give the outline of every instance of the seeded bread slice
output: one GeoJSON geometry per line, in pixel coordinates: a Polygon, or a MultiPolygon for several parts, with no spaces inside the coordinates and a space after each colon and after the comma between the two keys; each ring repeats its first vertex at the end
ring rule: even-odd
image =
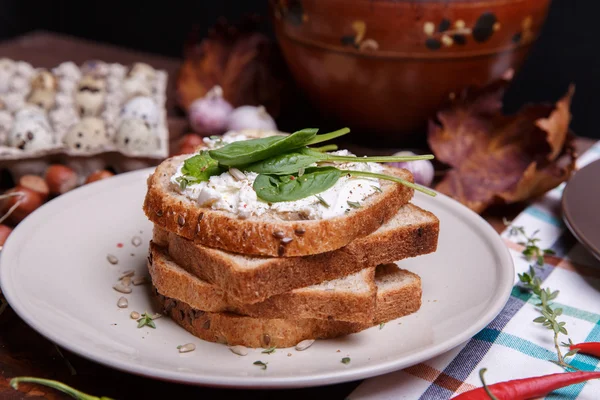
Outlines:
{"type": "Polygon", "coordinates": [[[306,339],[324,339],[337,337],[361,331],[371,326],[386,322],[416,312],[421,306],[421,281],[417,274],[398,268],[394,263],[376,272],[377,298],[376,317],[368,323],[359,323],[330,320],[303,319],[290,315],[288,319],[278,319],[256,318],[225,312],[206,312],[193,308],[185,302],[174,299],[162,294],[155,287],[154,294],[159,309],[192,334],[204,340],[231,345],[241,345],[254,348],[274,346],[280,348],[291,347],[306,339]]]}
{"type": "Polygon", "coordinates": [[[260,318],[285,318],[291,315],[298,318],[332,319],[346,321],[367,323],[373,320],[375,313],[375,302],[376,292],[374,267],[366,268],[349,276],[280,294],[254,304],[243,304],[229,297],[225,291],[196,277],[177,265],[162,248],[151,242],[148,268],[154,285],[160,293],[168,293],[169,297],[179,300],[184,300],[193,308],[213,312],[223,312],[227,311],[260,318]]]}
{"type": "MultiPolygon", "coordinates": [[[[372,233],[395,214],[401,206],[409,202],[413,195],[413,189],[388,181],[381,181],[381,193],[376,193],[368,197],[359,208],[353,208],[343,216],[319,220],[306,220],[296,213],[286,213],[268,212],[262,215],[243,219],[233,213],[199,206],[193,201],[175,191],[170,179],[187,156],[178,156],[166,160],[158,166],[147,182],[148,188],[143,207],[145,213],[150,220],[159,227],[200,244],[246,255],[277,256],[281,257],[302,256],[327,252],[343,247],[354,240],[372,233]]],[[[413,183],[413,177],[407,170],[388,167],[387,172],[413,183]]]]}
{"type": "Polygon", "coordinates": [[[325,253],[303,257],[281,258],[244,256],[200,245],[175,234],[167,232],[155,225],[153,241],[159,245],[167,247],[169,254],[177,264],[192,274],[226,291],[229,297],[242,304],[249,304],[263,301],[276,295],[352,274],[365,268],[430,253],[436,251],[439,231],[439,220],[431,213],[411,204],[407,204],[399,209],[393,218],[388,221],[375,232],[365,237],[357,239],[341,249],[325,253]]]}

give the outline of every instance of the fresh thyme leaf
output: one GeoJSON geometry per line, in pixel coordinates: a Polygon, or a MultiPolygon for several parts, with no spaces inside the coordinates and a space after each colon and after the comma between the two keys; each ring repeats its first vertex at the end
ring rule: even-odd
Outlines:
{"type": "Polygon", "coordinates": [[[371,185],[372,188],[376,190],[376,191],[381,193],[383,192],[381,188],[373,185],[371,185]]]}
{"type": "Polygon", "coordinates": [[[355,208],[361,208],[361,206],[359,202],[349,201],[347,201],[347,204],[352,207],[355,208]]]}
{"type": "MultiPolygon", "coordinates": [[[[538,266],[544,266],[544,255],[552,255],[556,253],[551,249],[541,249],[537,244],[540,240],[540,238],[535,237],[539,232],[539,230],[535,230],[530,236],[526,234],[524,227],[520,226],[510,226],[508,236],[522,236],[526,241],[520,241],[517,243],[525,247],[522,253],[528,261],[535,260],[538,266]]],[[[505,224],[508,222],[505,218],[505,224]]]]}
{"type": "Polygon", "coordinates": [[[350,357],[345,357],[341,359],[341,363],[345,364],[349,364],[351,360],[350,357]]]}
{"type": "Polygon", "coordinates": [[[275,352],[276,351],[276,347],[275,346],[271,346],[273,347],[270,347],[261,351],[261,353],[266,354],[271,354],[275,352]]]}
{"type": "Polygon", "coordinates": [[[137,328],[141,328],[145,326],[148,326],[156,330],[156,326],[152,318],[153,317],[146,312],[142,314],[142,316],[137,321],[138,323],[137,328]]]}
{"type": "Polygon", "coordinates": [[[330,206],[329,203],[328,203],[319,195],[315,195],[315,196],[319,201],[321,204],[327,208],[331,207],[330,206]]]}
{"type": "Polygon", "coordinates": [[[379,330],[383,329],[383,328],[385,325],[385,323],[383,322],[379,324],[379,330]]]}
{"type": "Polygon", "coordinates": [[[179,345],[175,348],[179,349],[183,346],[181,345],[179,345]]]}
{"type": "Polygon", "coordinates": [[[259,366],[262,370],[266,370],[267,368],[267,364],[269,363],[265,363],[259,360],[254,362],[253,365],[259,366]]]}

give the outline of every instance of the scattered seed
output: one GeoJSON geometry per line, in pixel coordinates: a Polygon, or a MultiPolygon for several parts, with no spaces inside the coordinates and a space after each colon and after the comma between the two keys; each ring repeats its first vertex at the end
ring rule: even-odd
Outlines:
{"type": "Polygon", "coordinates": [[[140,237],[136,236],[135,235],[132,239],[131,243],[136,247],[139,247],[142,243],[142,239],[140,237]]]}
{"type": "Polygon", "coordinates": [[[120,308],[127,308],[128,306],[128,301],[125,297],[121,297],[118,299],[117,306],[120,308]]]}
{"type": "Polygon", "coordinates": [[[278,248],[278,256],[281,257],[285,254],[285,247],[282,245],[281,244],[278,248]]]}
{"type": "Polygon", "coordinates": [[[118,258],[115,256],[111,254],[108,254],[107,257],[108,262],[114,265],[118,263],[118,258]]]}
{"type": "Polygon", "coordinates": [[[281,239],[281,243],[285,245],[286,245],[292,242],[293,240],[293,238],[289,237],[285,237],[281,239]]]}
{"type": "Polygon", "coordinates": [[[156,214],[158,217],[162,217],[163,216],[163,212],[162,210],[158,210],[157,209],[156,214]]]}
{"type": "Polygon", "coordinates": [[[183,345],[180,347],[178,347],[179,353],[185,353],[193,351],[197,348],[196,347],[193,343],[188,343],[184,345],[183,345]]]}
{"type": "Polygon", "coordinates": [[[195,233],[196,235],[200,232],[201,228],[201,226],[199,222],[196,226],[195,233]]]}
{"type": "Polygon", "coordinates": [[[274,237],[278,239],[283,239],[285,236],[284,232],[280,231],[274,231],[273,234],[274,237]]]}
{"type": "Polygon", "coordinates": [[[246,178],[245,174],[240,171],[239,169],[235,168],[230,168],[229,171],[230,175],[235,179],[238,181],[245,180],[246,178]]]}
{"type": "Polygon", "coordinates": [[[271,339],[269,335],[268,334],[264,334],[263,337],[263,341],[267,347],[270,343],[271,339]]]}
{"type": "Polygon", "coordinates": [[[295,348],[298,351],[303,351],[307,349],[312,346],[315,341],[316,340],[303,340],[296,345],[295,348]]]}
{"type": "Polygon", "coordinates": [[[153,315],[152,314],[151,319],[155,320],[161,318],[162,316],[162,314],[158,313],[157,313],[153,315]]]}
{"type": "Polygon", "coordinates": [[[130,277],[134,275],[135,274],[135,270],[127,270],[123,272],[119,278],[119,280],[120,280],[126,277],[130,277]]]}
{"type": "Polygon", "coordinates": [[[305,229],[303,228],[299,228],[295,229],[295,231],[296,235],[301,236],[305,234],[305,229]]]}
{"type": "Polygon", "coordinates": [[[292,353],[287,353],[287,356],[290,357],[292,356],[292,353]]]}
{"type": "Polygon", "coordinates": [[[130,318],[136,320],[140,318],[140,314],[138,312],[134,311],[133,310],[130,314],[130,318]]]}
{"type": "Polygon", "coordinates": [[[237,345],[229,347],[230,351],[234,353],[235,354],[242,356],[246,356],[248,353],[248,351],[246,347],[241,345],[237,345]]]}
{"type": "Polygon", "coordinates": [[[113,286],[113,289],[121,293],[128,294],[132,292],[132,290],[131,288],[120,283],[118,283],[113,286]]]}
{"type": "Polygon", "coordinates": [[[137,277],[133,279],[133,284],[136,286],[141,285],[147,283],[147,280],[145,276],[140,276],[142,277],[137,277]]]}
{"type": "Polygon", "coordinates": [[[181,226],[185,225],[185,217],[181,215],[179,215],[177,221],[177,223],[181,226]]]}
{"type": "Polygon", "coordinates": [[[210,329],[210,320],[206,320],[203,325],[203,328],[207,330],[210,329]]]}
{"type": "Polygon", "coordinates": [[[121,284],[124,286],[129,287],[131,284],[131,277],[123,277],[125,278],[121,279],[121,284]]]}

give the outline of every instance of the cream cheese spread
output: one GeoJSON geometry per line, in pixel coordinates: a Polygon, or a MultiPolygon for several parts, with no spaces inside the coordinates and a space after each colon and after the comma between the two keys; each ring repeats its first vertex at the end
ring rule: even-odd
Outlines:
{"type": "MultiPolygon", "coordinates": [[[[236,172],[235,177],[229,172],[210,177],[209,181],[189,185],[183,189],[179,185],[177,179],[183,175],[181,171],[182,163],[170,180],[176,190],[188,198],[197,202],[199,206],[231,212],[242,218],[261,215],[267,212],[287,213],[291,212],[300,214],[307,219],[325,219],[343,215],[353,208],[349,203],[361,203],[369,196],[380,190],[380,183],[378,179],[361,177],[342,176],[331,188],[319,194],[320,198],[313,196],[294,201],[271,203],[266,202],[258,198],[252,186],[258,174],[251,172],[242,172],[244,179],[236,172]]],[[[334,164],[338,169],[373,172],[378,173],[382,172],[383,168],[379,163],[347,162],[334,164]]],[[[208,148],[217,148],[234,141],[250,139],[246,135],[230,133],[219,139],[204,139],[208,148]]],[[[335,155],[352,156],[347,150],[343,150],[330,153],[335,155]]]]}

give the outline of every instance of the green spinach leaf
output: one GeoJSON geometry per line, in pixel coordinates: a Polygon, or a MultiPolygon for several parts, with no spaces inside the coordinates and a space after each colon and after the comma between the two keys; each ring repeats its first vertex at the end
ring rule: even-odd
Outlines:
{"type": "Polygon", "coordinates": [[[211,176],[220,174],[225,171],[219,166],[217,161],[211,158],[208,152],[204,150],[198,154],[185,160],[181,170],[183,176],[178,180],[183,189],[189,184],[193,184],[209,180],[211,176]]]}
{"type": "Polygon", "coordinates": [[[307,168],[303,175],[299,177],[296,175],[284,175],[286,176],[260,174],[254,182],[253,187],[259,198],[265,201],[274,203],[276,202],[293,201],[305,198],[322,192],[333,186],[339,179],[344,172],[334,167],[307,168]]]}
{"type": "Polygon", "coordinates": [[[289,151],[304,146],[316,136],[318,129],[308,128],[296,132],[288,136],[273,136],[230,143],[221,148],[209,151],[210,156],[223,165],[233,167],[241,166],[257,162],[289,151]]]}

